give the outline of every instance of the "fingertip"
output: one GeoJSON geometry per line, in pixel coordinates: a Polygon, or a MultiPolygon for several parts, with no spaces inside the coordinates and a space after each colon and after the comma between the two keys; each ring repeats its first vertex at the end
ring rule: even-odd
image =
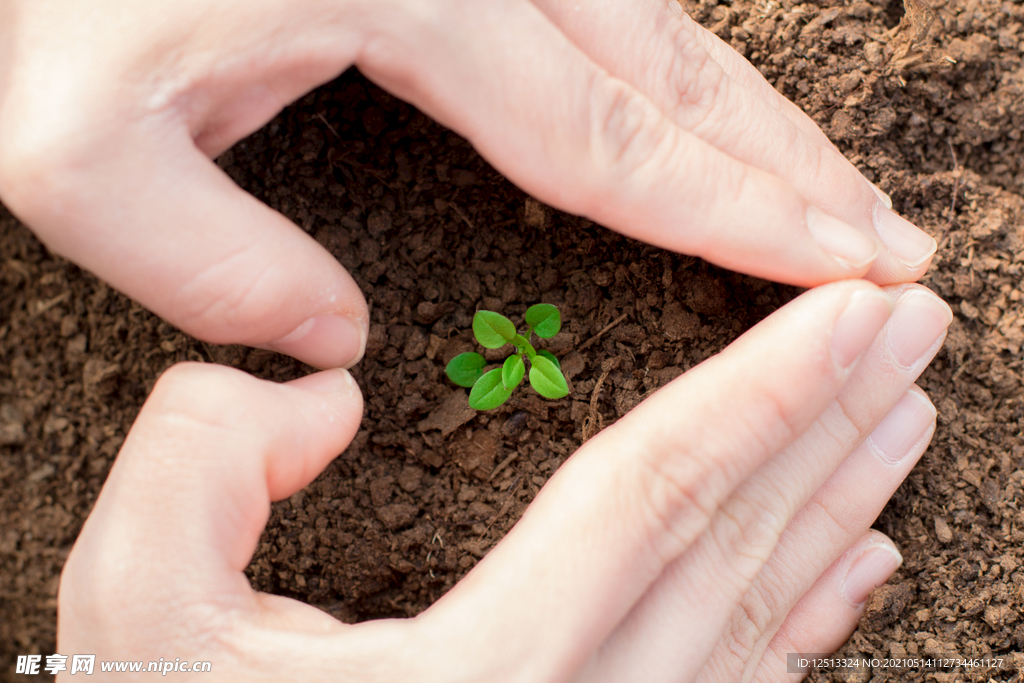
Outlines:
{"type": "Polygon", "coordinates": [[[368,333],[366,324],[351,317],[335,313],[327,313],[313,316],[307,319],[286,335],[276,340],[258,346],[289,355],[317,368],[351,368],[364,356],[368,333]]]}
{"type": "Polygon", "coordinates": [[[355,379],[346,368],[333,368],[327,370],[311,374],[285,383],[286,386],[302,389],[304,391],[331,397],[346,401],[357,397],[361,402],[361,392],[355,379]]]}
{"type": "MultiPolygon", "coordinates": [[[[818,580],[789,613],[779,630],[772,639],[753,680],[777,680],[780,664],[793,663],[794,653],[829,653],[839,648],[855,629],[864,612],[872,591],[884,584],[901,565],[903,558],[890,539],[877,530],[870,530],[856,542],[820,576],[818,580]]],[[[790,668],[789,673],[807,673],[799,668],[790,668]]]]}
{"type": "Polygon", "coordinates": [[[190,486],[194,472],[202,472],[203,491],[246,489],[247,501],[259,504],[259,498],[268,494],[274,501],[289,496],[313,480],[352,440],[361,423],[363,404],[360,389],[349,371],[340,368],[315,373],[281,385],[256,378],[236,369],[212,364],[186,363],[173,366],[161,376],[126,441],[126,449],[143,457],[130,457],[135,479],[147,481],[155,464],[152,453],[158,449],[166,459],[186,463],[178,477],[164,477],[166,490],[178,485],[190,486]],[[238,468],[255,474],[257,462],[262,464],[268,491],[261,492],[253,486],[264,476],[244,480],[236,475],[238,468]]]}
{"type": "Polygon", "coordinates": [[[931,439],[934,430],[937,411],[924,392],[912,386],[899,400],[865,440],[864,444],[881,463],[891,467],[909,468],[923,453],[931,439]]]}
{"type": "Polygon", "coordinates": [[[268,451],[267,478],[270,500],[280,500],[291,495],[308,484],[320,474],[326,466],[350,444],[360,426],[363,412],[363,398],[357,383],[350,373],[342,368],[334,368],[309,375],[286,383],[284,387],[302,392],[290,402],[298,418],[289,440],[268,451]]]}
{"type": "Polygon", "coordinates": [[[863,537],[848,551],[847,556],[850,563],[840,586],[840,592],[843,598],[850,607],[859,610],[869,598],[873,590],[887,582],[892,575],[903,564],[903,557],[890,539],[880,532],[872,531],[863,537]]]}
{"type": "Polygon", "coordinates": [[[937,243],[935,239],[887,207],[883,202],[879,201],[875,206],[873,217],[874,228],[880,239],[892,256],[896,259],[909,271],[916,272],[928,263],[937,250],[937,243]]]}
{"type": "Polygon", "coordinates": [[[876,195],[885,205],[887,209],[892,209],[893,203],[891,197],[875,184],[873,183],[869,183],[873,191],[876,195]]]}
{"type": "Polygon", "coordinates": [[[899,368],[922,368],[937,353],[953,319],[953,314],[948,304],[927,288],[917,285],[905,285],[888,289],[896,302],[896,310],[888,323],[886,347],[889,357],[899,368]]]}

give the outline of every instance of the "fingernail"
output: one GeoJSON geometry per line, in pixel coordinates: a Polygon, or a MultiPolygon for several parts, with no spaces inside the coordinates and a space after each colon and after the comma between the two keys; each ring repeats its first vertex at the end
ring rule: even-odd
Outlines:
{"type": "Polygon", "coordinates": [[[892,302],[884,292],[877,290],[858,290],[852,294],[845,308],[839,316],[834,326],[831,338],[831,346],[834,360],[838,368],[843,369],[849,368],[871,344],[892,312],[892,302]]]}
{"type": "Polygon", "coordinates": [[[891,209],[893,205],[891,197],[883,191],[876,185],[873,183],[869,183],[878,198],[885,204],[886,208],[891,209]]]}
{"type": "Polygon", "coordinates": [[[905,458],[931,428],[935,421],[936,411],[929,401],[915,391],[908,391],[878,425],[866,440],[867,447],[886,464],[895,465],[905,458]]]}
{"type": "Polygon", "coordinates": [[[937,248],[937,243],[932,237],[880,203],[875,207],[874,226],[879,237],[891,253],[908,268],[915,268],[926,262],[935,252],[937,248]]]}
{"type": "Polygon", "coordinates": [[[349,368],[361,359],[365,350],[366,340],[366,332],[363,326],[350,318],[334,314],[323,314],[308,319],[287,335],[266,345],[269,348],[296,357],[313,366],[323,368],[349,368]]]}
{"type": "Polygon", "coordinates": [[[844,597],[853,607],[858,607],[868,599],[872,590],[885,583],[894,572],[901,566],[903,559],[900,553],[893,547],[886,544],[879,544],[867,548],[853,564],[850,568],[844,580],[841,589],[844,597]]]}
{"type": "Polygon", "coordinates": [[[878,247],[872,239],[850,225],[828,214],[814,206],[809,206],[806,215],[807,228],[812,238],[818,246],[828,253],[845,268],[860,269],[868,265],[877,256],[878,247]]]}
{"type": "Polygon", "coordinates": [[[922,357],[931,348],[952,322],[952,312],[947,304],[936,296],[920,290],[914,290],[906,293],[898,299],[893,313],[888,324],[887,337],[889,349],[893,359],[903,367],[910,367],[916,364],[922,357]]]}

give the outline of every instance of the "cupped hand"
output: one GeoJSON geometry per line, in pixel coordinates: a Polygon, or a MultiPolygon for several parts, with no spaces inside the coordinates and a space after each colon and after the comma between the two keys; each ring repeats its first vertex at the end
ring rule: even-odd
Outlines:
{"type": "Polygon", "coordinates": [[[467,137],[490,162],[528,192],[561,209],[582,214],[633,237],[754,275],[805,286],[864,275],[879,284],[916,280],[926,269],[935,241],[889,210],[884,200],[801,111],[773,90],[750,64],[683,14],[675,0],[315,0],[298,4],[279,0],[153,0],[139,1],[7,0],[0,8],[0,198],[52,248],[91,270],[182,329],[207,341],[243,343],[281,350],[320,367],[348,366],[363,353],[367,316],[363,297],[331,255],[282,217],[237,187],[209,160],[272,118],[284,105],[355,64],[373,80],[467,137]]]}
{"type": "Polygon", "coordinates": [[[868,527],[926,447],[934,428],[935,409],[913,382],[938,349],[952,316],[947,306],[924,288],[907,284],[882,291],[865,282],[841,282],[810,291],[768,318],[720,354],[681,376],[580,448],[552,477],[511,532],[452,590],[417,618],[344,625],[309,605],[253,591],[243,575],[274,501],[307,485],[351,439],[361,420],[361,393],[345,370],[330,370],[279,386],[215,365],[180,365],[164,374],[138,417],[66,564],[59,595],[58,652],[96,654],[99,660],[210,660],[214,668],[203,680],[286,681],[665,681],[787,681],[786,652],[830,652],[852,631],[871,589],[886,580],[902,561],[891,541],[868,527]]]}

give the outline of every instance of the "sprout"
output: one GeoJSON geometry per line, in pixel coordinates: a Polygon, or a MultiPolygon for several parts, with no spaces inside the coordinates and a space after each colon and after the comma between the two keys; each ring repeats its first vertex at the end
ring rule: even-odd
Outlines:
{"type": "Polygon", "coordinates": [[[486,361],[481,354],[473,352],[462,353],[452,359],[446,367],[446,375],[457,385],[470,388],[469,406],[477,410],[488,410],[502,405],[527,374],[527,361],[529,365],[529,383],[540,395],[552,400],[564,397],[568,394],[568,386],[557,359],[551,352],[545,350],[537,351],[530,342],[530,338],[535,332],[539,338],[550,338],[556,335],[561,327],[560,313],[554,305],[541,303],[530,307],[525,313],[525,321],[528,327],[525,335],[519,335],[512,321],[497,312],[479,311],[475,314],[472,325],[475,338],[485,348],[496,349],[512,343],[516,350],[505,359],[501,367],[484,372],[486,361]]]}

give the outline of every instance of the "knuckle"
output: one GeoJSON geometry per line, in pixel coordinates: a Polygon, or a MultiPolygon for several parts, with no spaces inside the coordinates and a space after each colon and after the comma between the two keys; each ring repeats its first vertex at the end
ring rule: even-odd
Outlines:
{"type": "Polygon", "coordinates": [[[676,442],[643,448],[644,456],[639,458],[641,482],[638,493],[649,531],[650,545],[660,561],[666,564],[685,550],[709,523],[715,511],[724,482],[722,472],[690,450],[684,443],[676,442]]]}
{"type": "Polygon", "coordinates": [[[758,497],[736,496],[720,509],[710,527],[710,540],[717,548],[718,557],[734,558],[738,561],[728,563],[741,582],[747,583],[752,580],[771,554],[785,525],[783,520],[775,509],[778,496],[773,492],[768,500],[762,500],[758,497]]]}
{"type": "Polygon", "coordinates": [[[602,76],[591,88],[591,112],[592,116],[591,147],[598,168],[608,172],[612,177],[607,180],[613,183],[627,177],[635,184],[642,184],[645,176],[652,175],[647,169],[666,168],[679,142],[678,132],[650,102],[623,82],[602,76]]]}
{"type": "Polygon", "coordinates": [[[729,80],[723,69],[714,60],[709,52],[696,41],[692,32],[681,23],[674,30],[671,41],[672,47],[662,68],[655,71],[663,83],[655,84],[667,89],[669,100],[668,106],[674,120],[685,128],[696,133],[716,120],[716,116],[728,94],[729,80]]]}
{"type": "Polygon", "coordinates": [[[11,210],[28,222],[34,222],[34,217],[43,207],[45,198],[55,196],[58,183],[59,164],[55,162],[53,154],[47,150],[31,147],[18,139],[17,133],[5,129],[0,136],[0,195],[11,210]]]}
{"type": "MultiPolygon", "coordinates": [[[[738,556],[753,568],[749,574],[733,574],[735,580],[749,581],[771,553],[784,526],[783,518],[777,511],[777,500],[783,494],[774,491],[767,493],[767,501],[730,501],[730,509],[720,508],[722,501],[743,477],[747,467],[764,461],[792,441],[797,431],[787,406],[782,398],[765,389],[760,412],[740,416],[731,430],[702,433],[692,440],[668,437],[656,429],[639,429],[649,437],[640,447],[642,471],[639,492],[649,522],[651,543],[658,557],[666,561],[677,556],[710,526],[711,541],[727,556],[738,556]]],[[[616,429],[627,423],[620,422],[609,429],[616,429]]]]}
{"type": "MultiPolygon", "coordinates": [[[[762,649],[762,644],[765,639],[773,636],[776,626],[786,615],[781,608],[792,603],[794,595],[800,590],[798,577],[800,573],[800,567],[781,565],[776,567],[767,566],[759,572],[753,589],[746,593],[731,620],[727,633],[727,650],[729,655],[741,668],[762,649]]],[[[827,534],[830,538],[849,536],[852,524],[845,523],[817,500],[813,499],[806,505],[819,511],[825,528],[831,529],[827,534]]]]}
{"type": "Polygon", "coordinates": [[[726,572],[735,574],[734,581],[741,582],[743,588],[756,578],[752,589],[743,591],[744,595],[732,617],[727,632],[727,651],[741,669],[758,652],[760,643],[771,631],[778,618],[774,605],[786,605],[786,596],[792,593],[792,587],[786,585],[784,576],[779,575],[766,563],[779,537],[782,528],[778,522],[765,524],[763,520],[753,521],[737,516],[732,518],[729,532],[718,534],[716,542],[720,545],[740,540],[748,546],[738,553],[749,561],[731,562],[726,565],[726,572]],[[748,567],[747,572],[741,569],[744,565],[748,567]]]}
{"type": "MultiPolygon", "coordinates": [[[[794,596],[799,591],[801,567],[779,564],[765,567],[759,572],[753,589],[746,593],[731,621],[728,632],[728,650],[731,656],[741,662],[746,662],[756,653],[760,651],[763,640],[773,634],[776,626],[786,614],[779,608],[791,604],[794,596]]],[[[845,521],[836,515],[815,496],[806,505],[805,510],[818,520],[824,534],[830,538],[852,538],[854,521],[845,521]]]]}
{"type": "MultiPolygon", "coordinates": [[[[777,451],[790,444],[806,431],[824,408],[819,406],[809,410],[806,404],[807,394],[803,392],[792,393],[774,384],[761,388],[761,403],[765,411],[764,426],[756,431],[767,448],[777,451]]],[[[831,389],[836,374],[829,355],[823,350],[818,351],[827,342],[823,339],[817,339],[812,347],[811,357],[805,361],[804,371],[811,382],[819,382],[818,386],[831,389]]]]}
{"type": "Polygon", "coordinates": [[[58,117],[41,110],[42,106],[17,100],[0,112],[0,195],[13,211],[29,223],[41,222],[60,205],[53,198],[69,195],[74,189],[83,185],[87,174],[83,173],[83,148],[89,145],[89,132],[84,126],[65,117],[58,117]]]}
{"type": "Polygon", "coordinates": [[[820,417],[814,425],[814,436],[817,447],[849,450],[866,435],[867,424],[862,424],[863,418],[859,413],[853,412],[846,406],[842,397],[836,397],[822,412],[820,417]]]}
{"type": "Polygon", "coordinates": [[[802,410],[803,406],[800,401],[804,394],[797,394],[791,397],[784,397],[775,386],[770,384],[766,386],[762,384],[754,389],[758,400],[747,402],[745,411],[733,416],[732,441],[726,445],[727,453],[742,453],[748,461],[759,463],[764,462],[792,442],[804,430],[798,425],[795,413],[802,410]]]}
{"type": "MultiPolygon", "coordinates": [[[[860,520],[858,516],[838,514],[832,505],[827,505],[823,502],[822,494],[817,493],[805,504],[806,514],[817,519],[816,524],[823,530],[827,530],[828,538],[839,539],[837,538],[854,539],[860,520]]],[[[829,493],[834,498],[833,505],[846,505],[854,502],[848,500],[843,492],[829,493]]]]}
{"type": "MultiPolygon", "coordinates": [[[[785,526],[785,521],[773,507],[773,495],[770,501],[748,500],[743,497],[736,497],[718,511],[711,523],[707,537],[718,563],[716,570],[717,580],[728,586],[732,592],[746,596],[740,604],[745,618],[744,633],[762,634],[771,622],[772,614],[766,603],[757,596],[751,599],[749,588],[764,568],[785,526]]],[[[739,642],[753,646],[754,640],[747,639],[739,642]]]]}
{"type": "Polygon", "coordinates": [[[728,630],[728,651],[734,659],[744,664],[750,660],[758,650],[758,645],[772,624],[774,615],[768,606],[756,597],[745,596],[734,614],[728,630]]]}

